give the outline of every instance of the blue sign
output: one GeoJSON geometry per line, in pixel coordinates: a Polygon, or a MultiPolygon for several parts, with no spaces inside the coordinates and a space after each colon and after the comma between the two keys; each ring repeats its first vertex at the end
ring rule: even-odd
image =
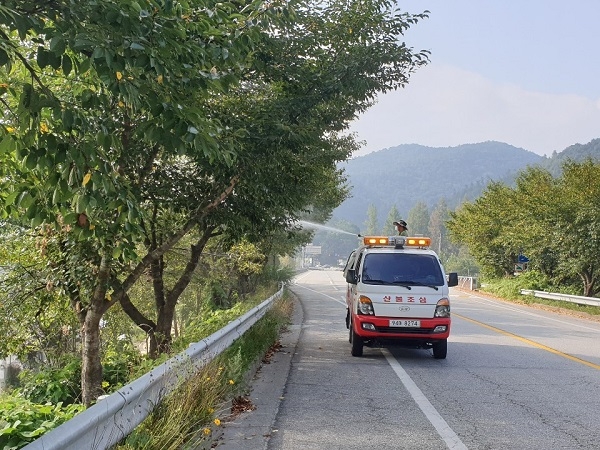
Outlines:
{"type": "Polygon", "coordinates": [[[529,262],[529,258],[521,254],[519,255],[518,256],[518,262],[521,263],[525,263],[529,262]]]}

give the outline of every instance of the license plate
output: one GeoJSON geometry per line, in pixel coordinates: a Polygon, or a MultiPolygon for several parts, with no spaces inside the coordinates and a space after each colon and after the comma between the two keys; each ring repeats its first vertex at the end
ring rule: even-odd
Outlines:
{"type": "Polygon", "coordinates": [[[403,327],[420,328],[420,321],[418,320],[411,320],[404,319],[400,320],[390,320],[389,322],[389,326],[392,327],[403,327]]]}

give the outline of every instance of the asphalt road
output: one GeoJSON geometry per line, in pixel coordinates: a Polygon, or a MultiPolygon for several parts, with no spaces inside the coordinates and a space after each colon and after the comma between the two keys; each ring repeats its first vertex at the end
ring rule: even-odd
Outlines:
{"type": "Polygon", "coordinates": [[[600,449],[600,322],[513,304],[454,289],[451,293],[453,321],[446,360],[435,360],[429,350],[394,348],[365,348],[363,358],[351,357],[345,322],[345,284],[340,270],[307,271],[298,276],[290,289],[298,296],[293,325],[282,337],[282,348],[269,363],[260,368],[249,395],[257,408],[224,425],[221,438],[214,444],[219,450],[407,449],[600,449]]]}

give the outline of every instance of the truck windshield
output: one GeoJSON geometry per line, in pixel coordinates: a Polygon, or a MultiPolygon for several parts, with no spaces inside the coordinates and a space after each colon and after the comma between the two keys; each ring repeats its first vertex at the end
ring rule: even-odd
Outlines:
{"type": "Polygon", "coordinates": [[[391,284],[433,286],[444,286],[444,278],[437,259],[432,255],[427,255],[400,253],[373,253],[365,256],[362,267],[362,282],[368,284],[391,284]]]}

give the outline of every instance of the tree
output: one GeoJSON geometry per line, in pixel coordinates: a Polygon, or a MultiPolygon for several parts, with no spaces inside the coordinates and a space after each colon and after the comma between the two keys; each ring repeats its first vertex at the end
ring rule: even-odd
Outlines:
{"type": "Polygon", "coordinates": [[[361,234],[368,235],[375,235],[379,233],[379,228],[377,218],[377,211],[374,205],[370,204],[367,211],[367,220],[365,223],[365,231],[361,234]]]}
{"type": "Polygon", "coordinates": [[[387,236],[397,234],[395,227],[393,223],[401,218],[397,208],[395,204],[391,208],[385,221],[382,233],[387,236]]]}
{"type": "Polygon", "coordinates": [[[564,287],[579,278],[584,296],[594,296],[600,292],[597,258],[600,253],[600,245],[598,240],[600,209],[600,164],[588,160],[581,163],[567,161],[563,166],[562,175],[555,179],[546,169],[530,168],[520,173],[514,190],[499,183],[491,183],[482,196],[472,204],[466,204],[451,214],[448,226],[452,237],[457,241],[465,244],[486,274],[498,276],[511,274],[519,255],[524,253],[529,259],[529,268],[537,270],[550,277],[555,285],[564,287]]]}
{"type": "Polygon", "coordinates": [[[407,221],[409,228],[409,235],[427,235],[430,216],[427,206],[423,201],[418,201],[411,209],[408,214],[407,221]]]}
{"type": "Polygon", "coordinates": [[[341,220],[339,221],[333,221],[328,224],[331,230],[322,230],[316,232],[313,241],[316,245],[320,245],[322,249],[321,263],[336,265],[341,261],[345,262],[352,251],[356,249],[358,243],[357,238],[359,231],[356,226],[347,221],[341,220]]]}
{"type": "Polygon", "coordinates": [[[506,215],[511,211],[514,204],[514,196],[511,189],[500,183],[490,183],[482,195],[472,203],[465,203],[458,209],[450,214],[450,220],[446,222],[452,241],[458,243],[466,245],[485,275],[494,276],[504,276],[512,274],[519,250],[519,244],[507,238],[506,231],[511,227],[511,219],[506,215]]]}
{"type": "Polygon", "coordinates": [[[432,240],[431,246],[438,254],[442,258],[444,254],[447,256],[449,244],[447,241],[447,231],[445,223],[449,218],[449,211],[444,198],[439,201],[430,214],[428,226],[428,234],[432,240]]]}
{"type": "Polygon", "coordinates": [[[398,40],[406,29],[424,16],[402,13],[389,1],[333,2],[324,6],[298,2],[292,20],[284,21],[279,5],[190,2],[181,4],[145,2],[119,3],[101,0],[94,2],[25,4],[7,1],[0,9],[0,63],[6,83],[0,89],[5,112],[0,137],[3,214],[44,232],[52,262],[46,275],[54,279],[53,288],[69,299],[82,327],[82,378],[83,402],[90,405],[101,392],[99,320],[112,305],[120,304],[130,317],[156,341],[156,353],[168,348],[175,305],[198,265],[199,257],[209,240],[218,235],[228,244],[244,238],[268,246],[271,236],[295,231],[293,223],[306,211],[329,211],[347,195],[337,164],[358,148],[352,136],[342,134],[352,119],[371,105],[378,93],[404,86],[412,72],[427,62],[427,52],[415,53],[398,40]],[[171,286],[164,285],[164,258],[185,236],[192,236],[188,264],[171,286]],[[143,274],[151,272],[157,315],[154,321],[133,304],[128,293],[143,274]]]}
{"type": "Polygon", "coordinates": [[[575,276],[579,278],[582,286],[583,295],[592,297],[600,293],[600,268],[598,262],[598,255],[600,255],[600,206],[600,164],[588,160],[581,163],[568,161],[564,164],[562,177],[558,181],[554,191],[555,213],[552,218],[553,234],[555,238],[554,248],[558,255],[557,272],[565,276],[575,276]]]}
{"type": "Polygon", "coordinates": [[[82,333],[82,387],[84,404],[89,405],[101,392],[102,370],[99,351],[99,322],[106,309],[118,302],[148,265],[175,244],[209,211],[219,205],[233,188],[235,180],[216,188],[218,194],[201,202],[194,216],[150,254],[138,259],[137,246],[143,234],[144,207],[139,189],[156,167],[186,153],[228,160],[230,151],[218,141],[218,124],[211,122],[201,99],[202,92],[225,89],[236,80],[236,71],[249,55],[252,41],[258,36],[257,27],[247,26],[268,13],[257,3],[244,9],[245,18],[234,4],[205,5],[199,1],[180,5],[145,3],[117,3],[101,0],[97,2],[24,4],[20,2],[6,2],[0,8],[0,63],[6,83],[0,87],[5,114],[2,129],[2,196],[5,217],[20,219],[31,228],[46,224],[41,230],[46,233],[54,258],[55,288],[68,296],[80,322],[82,333]],[[134,272],[121,276],[131,263],[138,264],[134,272]],[[207,17],[205,6],[212,10],[207,17]]]}
{"type": "Polygon", "coordinates": [[[69,312],[67,303],[61,300],[52,286],[52,281],[44,276],[47,259],[43,257],[45,244],[43,238],[34,235],[27,229],[8,222],[1,222],[0,230],[0,359],[15,354],[24,362],[33,361],[38,364],[43,361],[46,366],[56,367],[64,363],[64,357],[74,351],[78,326],[74,316],[69,312]]]}

